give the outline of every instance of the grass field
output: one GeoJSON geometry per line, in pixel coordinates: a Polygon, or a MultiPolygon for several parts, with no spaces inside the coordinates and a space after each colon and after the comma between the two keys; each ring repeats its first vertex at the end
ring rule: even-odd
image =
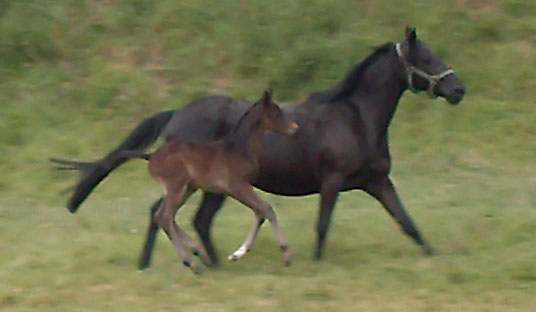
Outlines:
{"type": "MultiPolygon", "coordinates": [[[[77,1],[0,0],[0,257],[0,311],[480,311],[536,311],[536,105],[536,4],[528,0],[476,0],[399,2],[395,1],[217,1],[131,1],[123,0],[77,1]],[[311,261],[318,197],[288,198],[262,194],[275,207],[291,245],[293,265],[286,269],[270,227],[264,227],[254,250],[237,263],[223,263],[218,269],[207,269],[202,277],[194,276],[179,263],[177,255],[163,234],[159,236],[152,269],[139,273],[135,267],[146,227],[149,204],[161,194],[158,184],[150,179],[143,162],[133,161],[112,174],[73,216],[63,207],[66,196],[59,193],[75,182],[74,176],[49,169],[48,158],[58,156],[79,159],[96,159],[119,143],[136,123],[154,112],[181,106],[203,95],[222,93],[254,100],[266,86],[273,86],[277,101],[291,103],[304,99],[309,92],[330,86],[343,77],[348,68],[369,54],[372,47],[402,38],[405,24],[417,26],[419,36],[456,71],[469,90],[462,104],[452,108],[443,100],[430,100],[424,95],[405,94],[390,130],[394,163],[393,176],[405,206],[438,254],[425,258],[375,201],[360,192],[343,193],[339,200],[322,262],[311,261]]],[[[250,212],[230,200],[217,218],[212,232],[222,260],[242,242],[254,220],[250,212]]],[[[195,195],[182,210],[178,221],[193,233],[189,223],[199,198],[195,195]]]]}

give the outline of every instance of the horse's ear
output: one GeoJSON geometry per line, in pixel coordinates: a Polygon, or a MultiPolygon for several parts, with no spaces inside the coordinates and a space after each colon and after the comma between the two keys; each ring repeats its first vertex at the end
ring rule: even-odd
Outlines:
{"type": "Polygon", "coordinates": [[[264,105],[268,105],[272,103],[273,91],[272,89],[267,89],[266,91],[265,89],[263,96],[262,101],[264,105]]]}
{"type": "Polygon", "coordinates": [[[416,32],[416,28],[408,26],[407,25],[405,32],[406,39],[410,45],[413,45],[416,41],[417,37],[416,32]]]}

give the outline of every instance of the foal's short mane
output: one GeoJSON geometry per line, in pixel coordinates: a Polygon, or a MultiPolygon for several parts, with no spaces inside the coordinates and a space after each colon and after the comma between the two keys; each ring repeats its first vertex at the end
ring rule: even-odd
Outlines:
{"type": "Polygon", "coordinates": [[[256,102],[241,116],[234,127],[232,131],[232,133],[235,132],[242,127],[242,125],[248,118],[252,111],[254,107],[261,104],[261,102],[256,102]]]}
{"type": "Polygon", "coordinates": [[[363,75],[367,68],[376,62],[379,58],[393,50],[394,43],[390,42],[379,47],[370,55],[365,59],[353,67],[342,81],[332,88],[314,93],[309,96],[309,99],[321,103],[326,103],[339,101],[349,96],[361,82],[363,75]]]}

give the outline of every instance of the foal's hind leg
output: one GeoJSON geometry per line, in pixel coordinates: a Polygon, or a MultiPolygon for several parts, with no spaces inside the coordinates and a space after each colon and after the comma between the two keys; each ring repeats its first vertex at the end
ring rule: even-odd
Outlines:
{"type": "MultiPolygon", "coordinates": [[[[197,242],[193,239],[174,222],[174,226],[182,241],[187,243],[193,251],[195,255],[199,256],[205,265],[209,266],[213,265],[211,259],[203,246],[197,242]]],[[[177,206],[177,210],[181,208],[188,198],[196,191],[196,187],[188,187],[187,190],[183,196],[181,202],[177,206]]]]}
{"type": "Polygon", "coordinates": [[[186,242],[194,253],[195,255],[199,256],[205,265],[210,266],[212,265],[212,261],[203,247],[203,246],[198,243],[187,234],[179,225],[175,223],[174,225],[177,232],[183,242],[186,242]]]}
{"type": "Polygon", "coordinates": [[[190,251],[184,245],[182,241],[183,236],[177,226],[174,220],[175,214],[179,208],[179,203],[181,203],[186,192],[187,186],[185,185],[177,190],[176,193],[171,193],[166,195],[161,206],[156,213],[156,219],[159,225],[167,235],[183,260],[184,265],[191,268],[196,274],[202,273],[202,269],[194,260],[194,258],[190,251]]]}
{"type": "MultiPolygon", "coordinates": [[[[244,246],[243,254],[250,249],[259,230],[265,218],[269,221],[279,241],[281,250],[282,250],[284,257],[284,262],[287,266],[291,264],[290,253],[287,241],[278,224],[277,218],[275,213],[271,206],[257,195],[251,185],[247,184],[241,184],[234,188],[233,192],[228,194],[230,195],[253,210],[257,217],[257,223],[242,246],[244,246]]],[[[240,249],[236,251],[239,252],[240,249]]]]}

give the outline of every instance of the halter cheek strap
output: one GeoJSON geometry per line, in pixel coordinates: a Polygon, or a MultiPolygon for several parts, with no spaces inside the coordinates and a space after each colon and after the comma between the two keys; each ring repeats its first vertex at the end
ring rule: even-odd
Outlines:
{"type": "Polygon", "coordinates": [[[428,81],[428,85],[427,92],[431,98],[436,98],[437,96],[434,92],[435,86],[443,79],[449,75],[454,74],[454,72],[452,69],[448,69],[442,72],[437,74],[431,75],[417,68],[413,65],[408,62],[405,57],[402,51],[401,44],[397,43],[395,47],[397,54],[404,65],[406,69],[409,88],[412,92],[417,93],[421,91],[413,86],[413,75],[415,74],[428,81]]]}

